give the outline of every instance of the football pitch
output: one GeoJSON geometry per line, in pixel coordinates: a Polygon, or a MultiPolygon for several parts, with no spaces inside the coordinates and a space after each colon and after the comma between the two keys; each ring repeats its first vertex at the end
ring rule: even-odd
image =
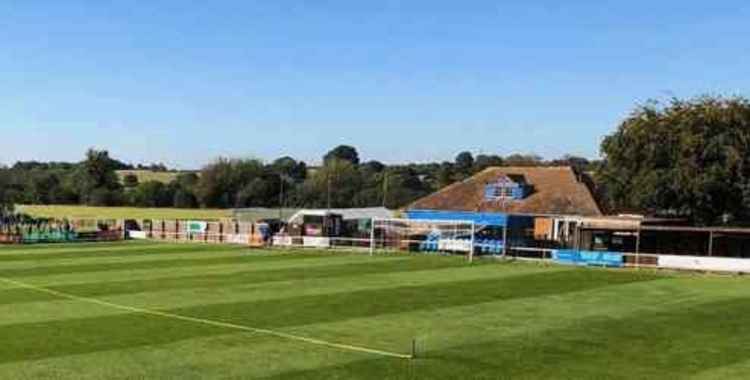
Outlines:
{"type": "Polygon", "coordinates": [[[750,368],[750,278],[628,270],[609,270],[486,260],[468,264],[463,258],[421,255],[383,255],[371,257],[361,253],[259,250],[228,246],[182,245],[140,242],[17,247],[0,247],[0,379],[109,379],[144,378],[188,379],[209,378],[316,379],[629,378],[746,378],[750,368]]]}

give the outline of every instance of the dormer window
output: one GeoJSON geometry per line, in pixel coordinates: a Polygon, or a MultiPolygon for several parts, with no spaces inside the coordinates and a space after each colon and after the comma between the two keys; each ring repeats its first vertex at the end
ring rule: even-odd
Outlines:
{"type": "Polygon", "coordinates": [[[491,197],[496,198],[512,198],[513,194],[512,189],[509,187],[495,186],[490,186],[491,197]]]}
{"type": "Polygon", "coordinates": [[[522,176],[515,176],[507,175],[499,178],[498,181],[487,183],[485,189],[485,200],[489,201],[508,200],[522,200],[527,194],[528,185],[522,176]]]}

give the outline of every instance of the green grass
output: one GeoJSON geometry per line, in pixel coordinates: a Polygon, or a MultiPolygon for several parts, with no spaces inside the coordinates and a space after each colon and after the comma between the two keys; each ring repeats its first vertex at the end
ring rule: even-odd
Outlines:
{"type": "MultiPolygon", "coordinates": [[[[19,205],[16,210],[36,217],[55,218],[59,219],[66,218],[72,219],[79,218],[114,219],[161,219],[170,220],[177,219],[216,220],[224,218],[235,218],[241,221],[253,221],[266,218],[278,218],[280,214],[278,209],[263,208],[249,209],[244,210],[236,215],[229,209],[191,209],[157,208],[117,207],[100,207],[69,205],[19,205]]],[[[287,219],[295,213],[298,209],[284,209],[280,215],[287,219]]]]}
{"type": "Polygon", "coordinates": [[[228,218],[232,218],[232,211],[219,209],[190,209],[156,208],[114,207],[73,206],[65,205],[24,205],[18,207],[18,211],[38,217],[55,218],[87,218],[110,219],[197,219],[202,220],[228,218]]]}
{"type": "Polygon", "coordinates": [[[173,245],[141,242],[17,247],[0,248],[0,345],[0,379],[51,378],[62,379],[151,378],[197,379],[208,378],[324,379],[615,378],[745,378],[750,368],[750,280],[739,277],[660,273],[649,271],[587,269],[520,263],[483,261],[470,265],[458,257],[388,255],[371,257],[355,253],[261,251],[229,246],[173,245]],[[409,355],[413,338],[417,341],[418,359],[408,360],[336,348],[188,320],[126,311],[115,307],[65,298],[63,294],[182,316],[270,330],[315,339],[409,355]],[[14,285],[8,279],[58,292],[53,294],[14,285]]]}

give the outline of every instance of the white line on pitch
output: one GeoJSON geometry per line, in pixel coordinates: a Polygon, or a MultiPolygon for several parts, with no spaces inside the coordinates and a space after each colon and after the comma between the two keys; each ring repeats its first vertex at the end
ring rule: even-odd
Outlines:
{"type": "Polygon", "coordinates": [[[343,350],[383,356],[404,359],[413,359],[412,355],[403,354],[357,346],[337,343],[265,329],[206,319],[186,316],[165,312],[117,304],[93,298],[78,296],[10,279],[0,277],[0,281],[19,287],[29,289],[67,299],[99,305],[131,312],[174,319],[218,327],[268,335],[290,340],[298,341],[343,350]]]}

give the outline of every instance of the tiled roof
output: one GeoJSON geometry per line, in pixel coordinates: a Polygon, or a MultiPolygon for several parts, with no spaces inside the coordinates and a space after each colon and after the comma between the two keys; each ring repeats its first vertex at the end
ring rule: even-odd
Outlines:
{"type": "Polygon", "coordinates": [[[595,216],[603,215],[590,188],[571,167],[491,167],[468,179],[451,185],[410,205],[408,209],[420,209],[500,212],[524,214],[564,215],[574,215],[595,216]],[[503,176],[522,176],[531,189],[529,194],[522,200],[507,199],[490,201],[485,198],[485,187],[488,183],[495,182],[503,176]]]}

